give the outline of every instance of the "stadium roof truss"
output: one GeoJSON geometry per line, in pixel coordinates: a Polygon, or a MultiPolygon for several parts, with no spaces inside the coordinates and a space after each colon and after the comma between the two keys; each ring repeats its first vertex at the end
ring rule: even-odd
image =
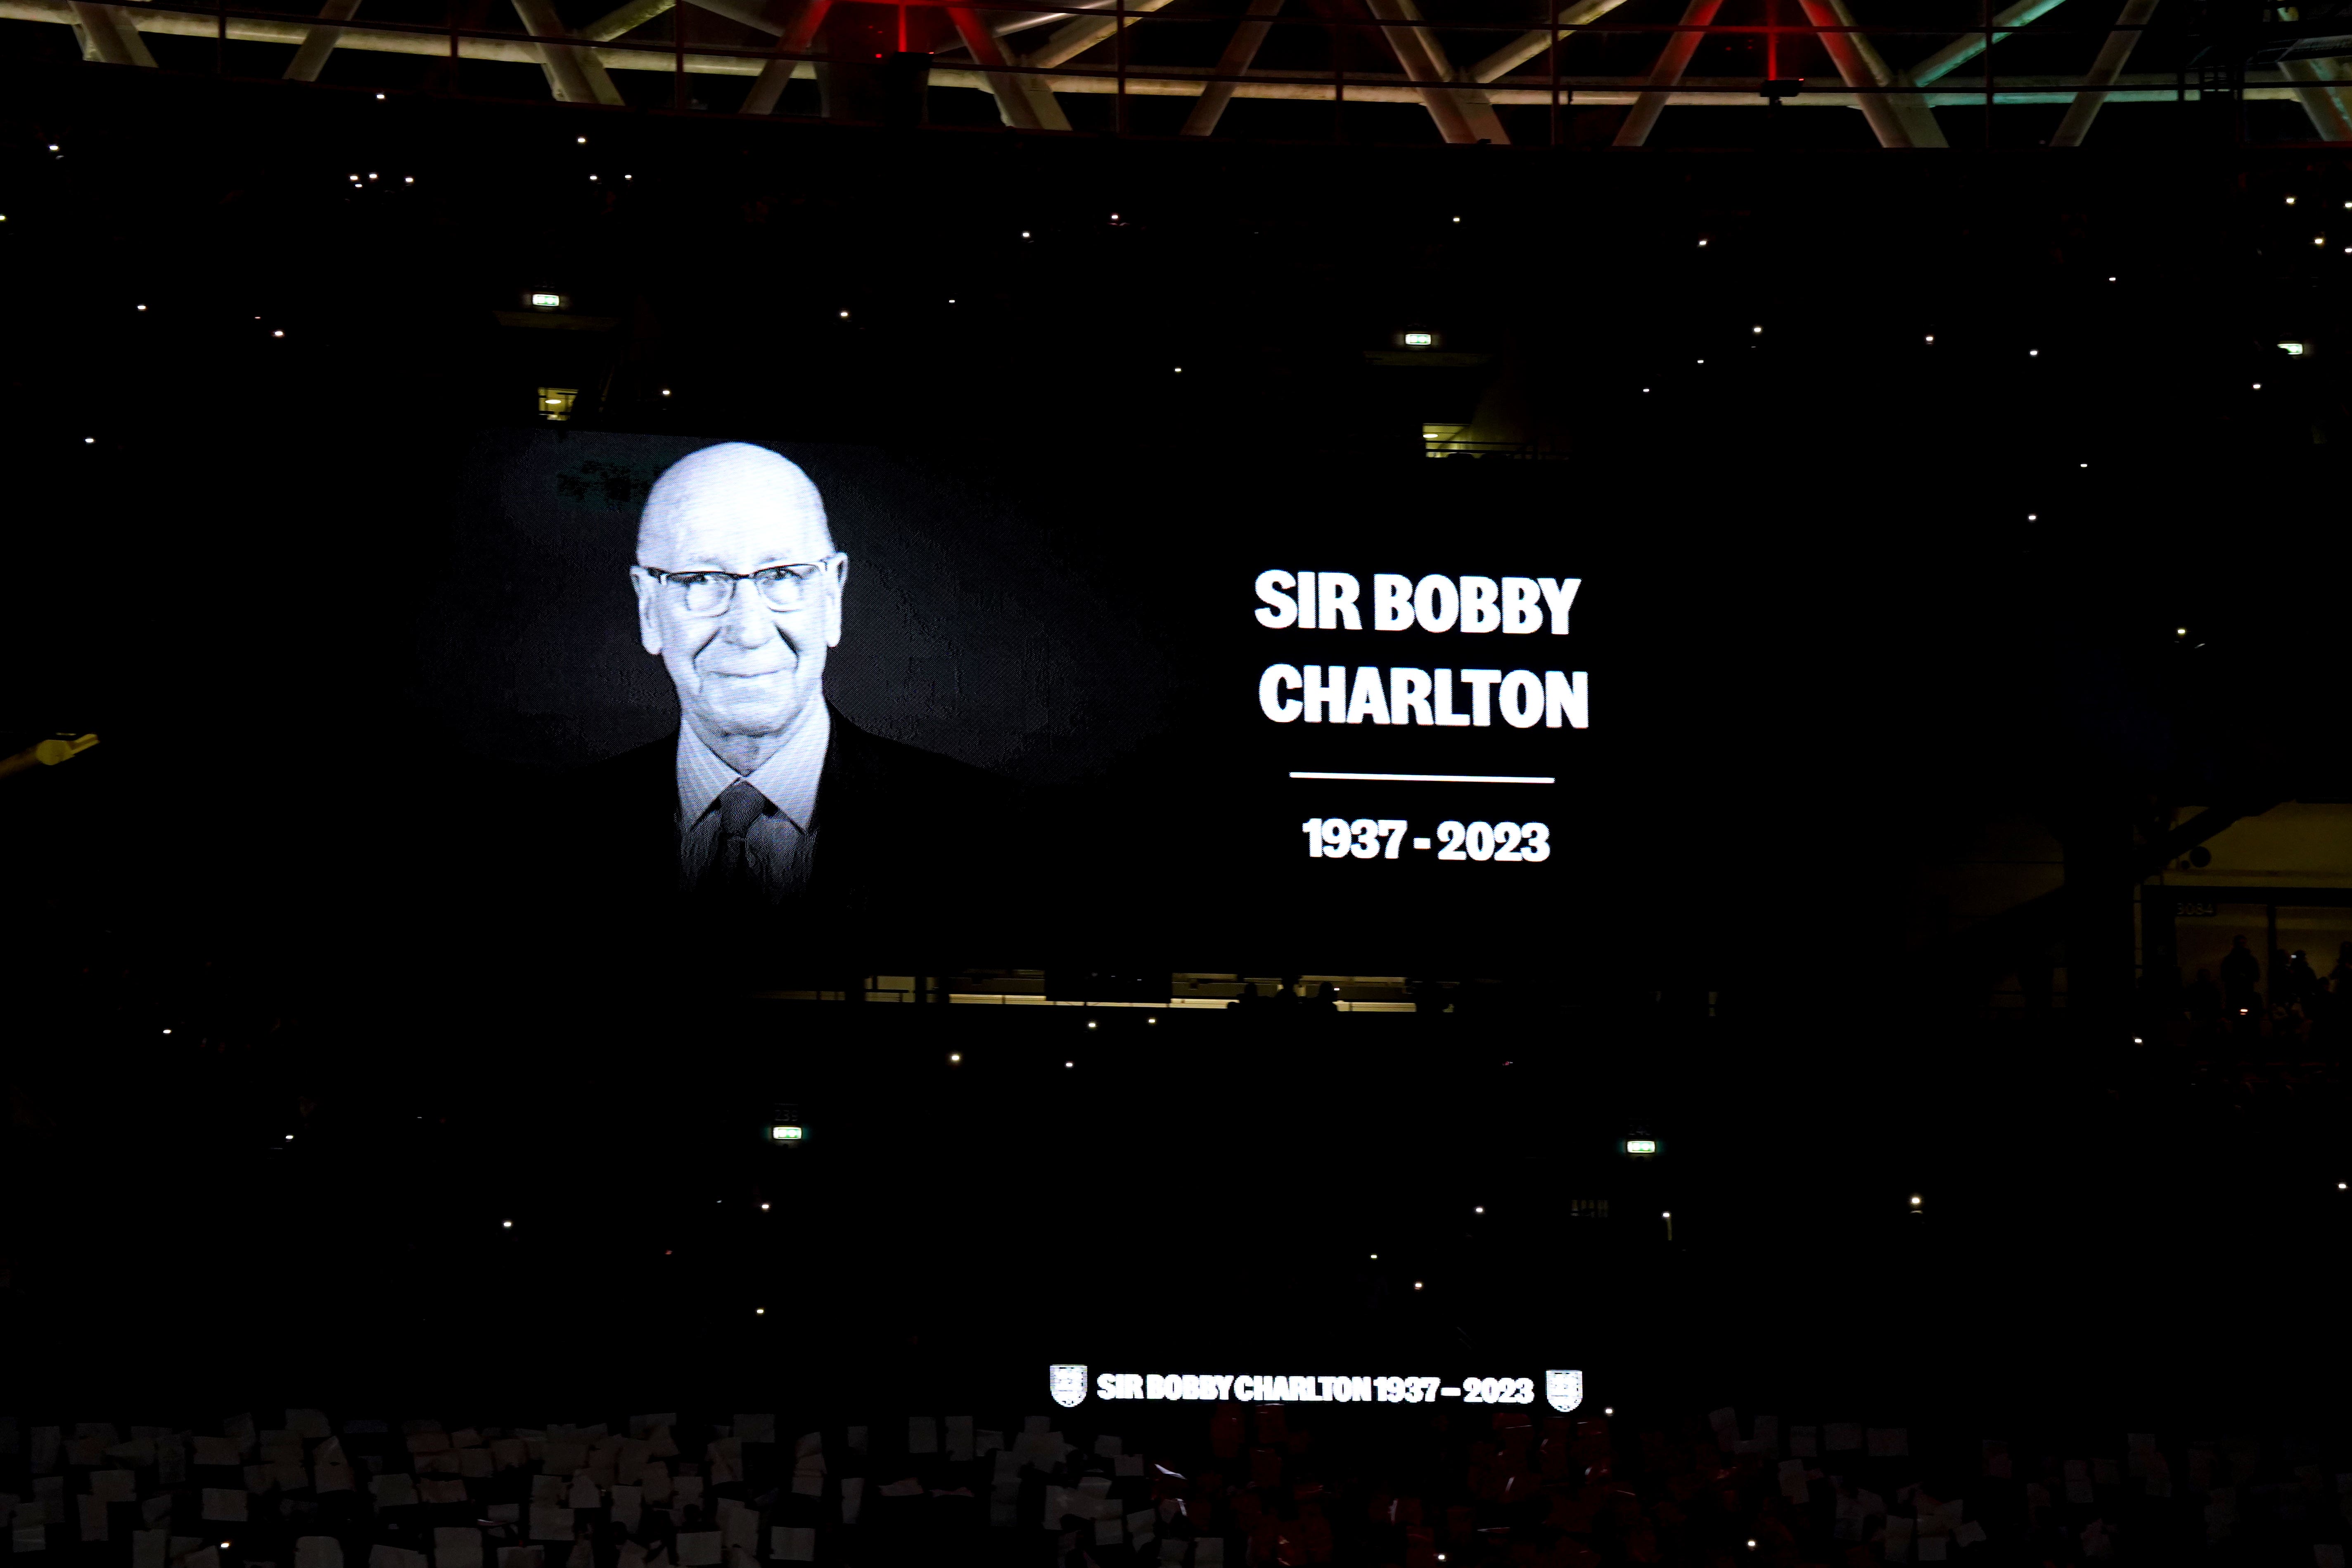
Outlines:
{"type": "MultiPolygon", "coordinates": [[[[1024,131],[1069,131],[1074,97],[1115,96],[1120,130],[1130,100],[1191,99],[1181,136],[1229,134],[1228,111],[1236,100],[1420,106],[1439,140],[1459,145],[1558,139],[1562,110],[1600,104],[1626,108],[1613,146],[1644,146],[1669,108],[1841,108],[1858,111],[1882,148],[1947,146],[1938,108],[2042,105],[2063,108],[2050,146],[2081,145],[2107,103],[2194,103],[2213,95],[2299,102],[2316,142],[2352,142],[2352,69],[2325,57],[2230,72],[2226,82],[2199,58],[2185,18],[2160,18],[2156,0],[2022,0],[1971,17],[1963,0],[1898,27],[1858,20],[1846,0],[1547,0],[1533,18],[1524,0],[953,0],[910,7],[927,15],[930,88],[989,94],[1003,124],[1024,131]]],[[[378,0],[327,0],[314,17],[228,5],[108,4],[101,0],[0,0],[0,18],[70,25],[86,59],[137,68],[157,66],[150,37],[175,36],[278,47],[285,79],[316,82],[338,49],[537,67],[555,100],[615,106],[662,94],[647,72],[672,78],[668,100],[681,107],[731,96],[711,79],[747,79],[736,113],[777,114],[790,83],[872,58],[824,52],[824,23],[846,10],[888,12],[872,0],[635,0],[581,25],[567,25],[555,0],[473,0],[472,18],[415,19],[378,0]]]]}

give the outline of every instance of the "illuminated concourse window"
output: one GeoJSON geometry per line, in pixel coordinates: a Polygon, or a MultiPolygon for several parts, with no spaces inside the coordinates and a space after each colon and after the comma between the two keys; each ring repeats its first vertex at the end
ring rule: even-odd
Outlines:
{"type": "Polygon", "coordinates": [[[568,421],[573,412],[579,394],[576,388],[540,387],[538,391],[537,406],[541,418],[555,422],[568,421]]]}

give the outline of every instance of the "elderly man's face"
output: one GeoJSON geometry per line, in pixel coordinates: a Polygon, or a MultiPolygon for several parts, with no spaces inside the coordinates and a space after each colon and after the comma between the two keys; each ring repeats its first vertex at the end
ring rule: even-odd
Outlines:
{"type": "Polygon", "coordinates": [[[669,573],[716,572],[747,574],[782,564],[819,564],[795,607],[777,609],[752,581],[736,581],[723,611],[697,616],[679,585],[641,571],[634,574],[643,646],[660,657],[676,687],[686,721],[713,746],[731,738],[778,736],[820,700],[826,653],[841,637],[841,592],[848,563],[835,554],[814,494],[776,484],[761,464],[719,464],[674,490],[640,536],[639,564],[669,573]]]}

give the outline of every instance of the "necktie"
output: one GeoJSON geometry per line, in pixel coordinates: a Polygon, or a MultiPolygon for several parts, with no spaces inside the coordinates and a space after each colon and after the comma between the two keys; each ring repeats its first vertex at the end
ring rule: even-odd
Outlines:
{"type": "Polygon", "coordinates": [[[747,902],[762,901],[766,889],[757,850],[748,838],[751,828],[768,810],[771,803],[753,786],[740,778],[718,796],[719,837],[711,871],[714,888],[725,897],[747,902]]]}

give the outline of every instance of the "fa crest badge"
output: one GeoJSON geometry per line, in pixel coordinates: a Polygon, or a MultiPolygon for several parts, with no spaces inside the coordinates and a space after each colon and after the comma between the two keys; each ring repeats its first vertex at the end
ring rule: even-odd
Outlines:
{"type": "Polygon", "coordinates": [[[1570,1413],[1580,1405],[1582,1398],[1583,1382],[1581,1371],[1572,1370],[1549,1370],[1545,1373],[1545,1388],[1548,1400],[1552,1408],[1562,1414],[1570,1413]]]}
{"type": "Polygon", "coordinates": [[[1075,1408],[1084,1401],[1087,1388],[1087,1368],[1082,1364],[1052,1364],[1049,1369],[1049,1387],[1051,1395],[1057,1405],[1066,1408],[1075,1408]]]}

